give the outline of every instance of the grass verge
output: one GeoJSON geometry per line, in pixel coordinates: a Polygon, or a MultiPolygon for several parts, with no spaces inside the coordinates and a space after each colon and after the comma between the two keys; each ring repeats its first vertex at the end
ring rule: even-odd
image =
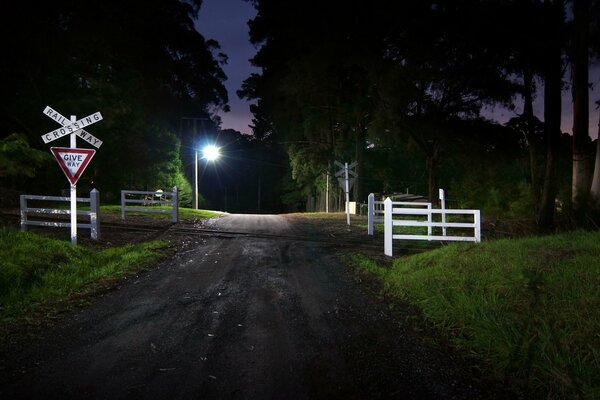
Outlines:
{"type": "Polygon", "coordinates": [[[425,319],[447,335],[457,346],[484,359],[499,378],[509,381],[529,396],[537,398],[573,398],[600,399],[600,267],[600,233],[580,231],[551,236],[501,240],[479,244],[454,244],[425,253],[394,260],[391,265],[383,266],[366,257],[358,255],[354,257],[354,262],[381,280],[384,295],[417,306],[422,312],[425,319]]]}
{"type": "Polygon", "coordinates": [[[167,246],[166,242],[151,242],[129,245],[101,250],[90,249],[81,246],[73,247],[68,242],[29,232],[22,233],[10,228],[0,228],[0,304],[0,325],[12,323],[35,314],[37,310],[50,308],[64,302],[74,295],[86,294],[94,290],[94,285],[104,279],[109,279],[133,273],[161,258],[159,250],[167,246]]]}

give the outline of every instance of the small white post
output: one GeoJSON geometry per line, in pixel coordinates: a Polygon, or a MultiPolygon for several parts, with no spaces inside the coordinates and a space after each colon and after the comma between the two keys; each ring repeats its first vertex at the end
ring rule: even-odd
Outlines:
{"type": "MultiPolygon", "coordinates": [[[[429,203],[427,205],[428,214],[427,218],[428,226],[428,236],[430,237],[432,234],[432,205],[433,204],[429,203]]],[[[427,239],[430,240],[432,239],[427,239]]]]}
{"type": "Polygon", "coordinates": [[[392,201],[389,197],[384,200],[384,253],[386,256],[393,257],[393,218],[392,220],[393,212],[393,206],[392,201]]]}
{"type": "Polygon", "coordinates": [[[347,225],[350,226],[350,219],[349,198],[349,170],[347,161],[344,165],[345,179],[345,187],[346,203],[346,207],[347,225]]]}
{"type": "MultiPolygon", "coordinates": [[[[77,193],[76,184],[71,184],[70,191],[70,210],[71,240],[71,244],[76,247],[77,243],[77,193]]],[[[70,135],[70,148],[75,149],[76,147],[76,134],[74,130],[70,135]]],[[[70,122],[72,123],[76,122],[76,116],[72,115],[70,117],[70,122]]]]}
{"type": "Polygon", "coordinates": [[[95,240],[99,239],[100,235],[99,212],[99,191],[95,188],[90,191],[90,224],[91,226],[90,231],[91,239],[95,240]]]}
{"type": "Polygon", "coordinates": [[[445,210],[446,209],[445,204],[445,194],[444,190],[440,188],[439,191],[439,195],[441,206],[442,211],[441,215],[442,221],[442,226],[443,236],[447,236],[447,229],[445,225],[446,221],[446,217],[445,210]]]}
{"type": "Polygon", "coordinates": [[[373,236],[374,234],[374,218],[375,214],[374,205],[374,194],[370,193],[368,197],[367,211],[368,221],[368,235],[373,236]]]}
{"type": "Polygon", "coordinates": [[[175,185],[172,189],[173,194],[172,195],[172,204],[173,208],[172,215],[172,221],[175,223],[179,222],[178,221],[178,190],[176,186],[175,185]]]}
{"type": "Polygon", "coordinates": [[[125,220],[125,209],[126,203],[125,205],[126,197],[125,192],[123,189],[121,192],[121,219],[122,221],[125,220]]]}
{"type": "Polygon", "coordinates": [[[22,232],[26,231],[27,229],[27,200],[26,195],[20,195],[20,228],[22,232]]]}
{"type": "Polygon", "coordinates": [[[474,226],[475,224],[474,232],[475,240],[477,243],[481,242],[481,223],[480,210],[475,210],[474,215],[474,226]]]}

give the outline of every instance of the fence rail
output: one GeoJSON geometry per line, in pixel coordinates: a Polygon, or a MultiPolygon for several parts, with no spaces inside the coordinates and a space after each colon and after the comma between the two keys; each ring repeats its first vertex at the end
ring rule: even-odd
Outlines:
{"type": "MultiPolygon", "coordinates": [[[[368,197],[367,209],[368,223],[368,235],[373,236],[374,234],[374,223],[383,223],[384,221],[383,214],[384,216],[384,201],[376,201],[372,192],[368,197]]],[[[423,207],[427,210],[431,210],[433,204],[426,202],[393,201],[392,202],[393,206],[419,207],[423,207]]],[[[431,226],[428,229],[428,235],[432,235],[431,226]]],[[[431,214],[427,222],[431,222],[431,214]]]]}
{"type": "Polygon", "coordinates": [[[172,222],[177,223],[178,221],[178,191],[177,187],[173,187],[172,192],[152,191],[146,191],[124,190],[121,191],[121,220],[125,220],[126,212],[139,212],[162,213],[172,213],[172,222]],[[162,209],[147,207],[148,205],[162,205],[171,206],[171,209],[162,209]],[[127,204],[144,204],[146,207],[128,207],[127,204]],[[126,198],[128,195],[138,196],[138,198],[126,198]],[[141,196],[152,196],[149,198],[139,198],[141,196]],[[155,199],[159,197],[159,201],[155,199]]]}
{"type": "MultiPolygon", "coordinates": [[[[28,226],[59,227],[71,227],[71,222],[62,221],[33,220],[29,218],[34,215],[40,216],[61,215],[71,215],[70,209],[60,209],[36,207],[29,207],[28,201],[61,202],[69,202],[71,197],[53,196],[27,195],[20,195],[20,223],[21,231],[26,231],[28,226]]],[[[89,223],[77,223],[78,228],[85,228],[90,229],[90,237],[95,240],[100,237],[99,210],[100,204],[98,190],[94,189],[90,192],[90,198],[85,198],[77,197],[76,201],[79,203],[90,203],[90,211],[77,211],[77,216],[82,216],[89,217],[89,223]]]]}
{"type": "Polygon", "coordinates": [[[441,208],[443,209],[421,209],[394,207],[394,203],[388,197],[384,202],[384,254],[388,256],[393,256],[393,240],[398,239],[411,240],[464,241],[481,242],[481,223],[480,210],[456,210],[441,208]],[[428,235],[417,235],[393,234],[393,226],[397,226],[428,227],[428,235]],[[472,216],[474,222],[446,222],[446,215],[461,215],[472,216]],[[474,234],[470,236],[463,235],[459,236],[447,235],[447,228],[472,229],[474,234]],[[427,221],[423,221],[400,219],[394,219],[394,216],[427,216],[427,221]],[[431,229],[435,227],[442,228],[443,235],[435,235],[431,234],[431,229]],[[442,217],[442,222],[433,222],[433,215],[438,214],[442,217]]]}

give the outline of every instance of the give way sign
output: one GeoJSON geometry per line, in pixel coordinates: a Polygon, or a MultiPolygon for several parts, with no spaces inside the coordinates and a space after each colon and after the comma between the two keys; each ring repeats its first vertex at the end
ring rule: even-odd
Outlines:
{"type": "Polygon", "coordinates": [[[94,155],[96,151],[92,149],[77,148],[73,148],[51,147],[51,151],[63,171],[71,184],[75,185],[94,155]]]}

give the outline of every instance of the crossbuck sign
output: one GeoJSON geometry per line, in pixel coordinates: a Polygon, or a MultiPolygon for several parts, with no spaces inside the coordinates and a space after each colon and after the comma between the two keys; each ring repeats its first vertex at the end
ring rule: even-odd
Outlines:
{"type": "Polygon", "coordinates": [[[336,176],[341,187],[344,190],[346,199],[346,209],[347,225],[350,225],[350,217],[349,192],[354,182],[354,180],[357,176],[356,172],[353,170],[357,165],[356,161],[349,164],[347,162],[343,164],[341,162],[335,161],[335,165],[341,168],[340,170],[336,172],[336,176]],[[351,174],[352,178],[349,178],[351,174]]]}
{"type": "Polygon", "coordinates": [[[89,149],[77,148],[76,143],[76,137],[78,136],[97,148],[100,148],[102,141],[83,129],[102,120],[102,116],[100,112],[96,112],[86,117],[77,120],[75,116],[72,116],[68,119],[52,108],[47,106],[42,113],[52,119],[60,125],[60,127],[41,136],[44,143],[48,143],[66,136],[70,136],[70,147],[52,147],[51,151],[70,183],[70,211],[71,241],[73,245],[77,245],[77,220],[76,183],[95,154],[95,150],[89,149]]]}

